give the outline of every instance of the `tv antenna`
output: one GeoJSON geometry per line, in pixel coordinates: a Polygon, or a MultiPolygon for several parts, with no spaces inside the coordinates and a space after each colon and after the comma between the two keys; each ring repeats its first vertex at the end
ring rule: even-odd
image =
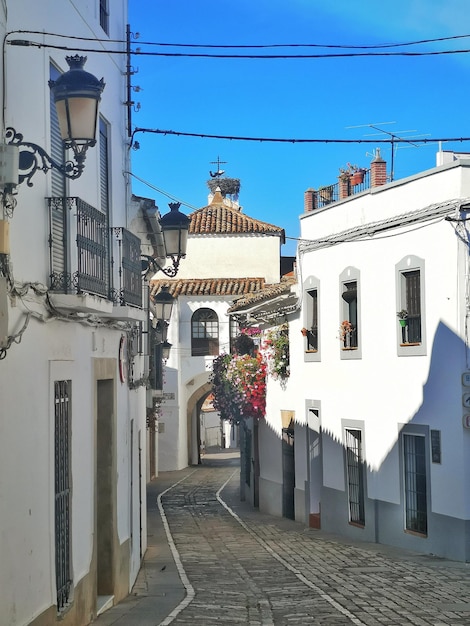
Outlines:
{"type": "Polygon", "coordinates": [[[396,144],[397,139],[401,143],[405,142],[406,143],[413,147],[421,147],[418,143],[413,143],[412,139],[427,136],[426,134],[408,136],[408,138],[402,136],[406,133],[416,133],[416,130],[403,130],[393,133],[383,129],[381,126],[392,124],[396,124],[395,120],[388,122],[382,122],[370,124],[350,126],[346,128],[370,128],[379,131],[378,133],[369,133],[363,136],[379,136],[385,134],[390,137],[391,149],[390,182],[394,180],[395,153],[398,148],[396,144]]]}

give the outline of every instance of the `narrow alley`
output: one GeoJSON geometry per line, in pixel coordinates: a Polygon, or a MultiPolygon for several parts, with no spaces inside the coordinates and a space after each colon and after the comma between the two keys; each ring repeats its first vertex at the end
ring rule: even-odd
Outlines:
{"type": "Polygon", "coordinates": [[[149,485],[148,530],[149,546],[143,567],[132,595],[125,601],[101,615],[95,622],[99,626],[158,626],[174,625],[209,626],[214,624],[270,626],[309,625],[403,626],[408,624],[442,626],[470,625],[470,565],[374,544],[346,542],[317,530],[308,529],[298,522],[264,515],[239,500],[239,460],[237,452],[206,454],[202,466],[164,474],[149,485]]]}

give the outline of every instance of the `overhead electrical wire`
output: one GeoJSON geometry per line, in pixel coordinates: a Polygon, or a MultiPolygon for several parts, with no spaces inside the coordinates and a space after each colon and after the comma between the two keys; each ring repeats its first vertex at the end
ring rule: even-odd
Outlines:
{"type": "MultiPolygon", "coordinates": [[[[311,48],[346,49],[378,49],[400,47],[404,47],[429,43],[435,43],[470,38],[470,34],[424,39],[412,41],[402,42],[375,44],[336,44],[314,43],[281,43],[259,44],[220,44],[164,42],[140,41],[137,33],[133,35],[135,44],[138,40],[139,45],[170,47],[200,48],[217,49],[256,49],[279,48],[296,48],[300,47],[311,48]]],[[[12,34],[37,34],[43,36],[51,36],[73,40],[90,41],[95,41],[103,43],[118,43],[127,44],[128,42],[122,39],[100,39],[40,31],[20,30],[7,32],[6,37],[12,34]]]]}
{"type": "MultiPolygon", "coordinates": [[[[326,144],[331,143],[340,143],[344,144],[357,143],[378,144],[387,143],[409,143],[410,139],[395,137],[384,139],[367,139],[363,138],[359,139],[323,138],[285,138],[263,137],[237,136],[187,132],[170,130],[142,128],[136,127],[132,134],[132,143],[134,135],[140,132],[167,135],[182,136],[199,138],[220,139],[235,141],[268,142],[287,143],[322,143],[326,144]]],[[[444,138],[431,138],[427,138],[413,139],[413,142],[427,144],[425,143],[448,142],[463,142],[470,141],[470,137],[444,138]]]]}
{"type": "MultiPolygon", "coordinates": [[[[223,49],[257,49],[261,48],[300,47],[331,48],[348,50],[368,50],[361,52],[317,53],[305,54],[246,54],[179,52],[165,52],[143,51],[139,48],[131,49],[130,54],[134,56],[201,58],[258,59],[301,59],[324,58],[341,58],[385,56],[405,56],[418,57],[469,53],[470,49],[462,49],[427,51],[422,52],[404,51],[385,52],[373,51],[385,48],[392,48],[468,38],[470,35],[457,35],[459,36],[446,37],[408,42],[370,45],[324,44],[264,44],[244,45],[192,44],[157,42],[139,42],[139,45],[173,47],[223,49]]],[[[81,48],[59,45],[43,42],[34,42],[23,39],[19,40],[7,39],[12,34],[38,34],[45,36],[58,37],[83,41],[94,41],[98,43],[116,43],[127,44],[125,40],[100,39],[71,36],[54,33],[43,33],[39,31],[19,31],[11,31],[5,35],[4,43],[15,46],[32,46],[40,48],[45,47],[52,49],[112,54],[128,54],[128,50],[113,50],[90,48],[81,48]]],[[[131,43],[135,45],[135,40],[131,43]]]]}
{"type": "MultiPolygon", "coordinates": [[[[263,55],[249,54],[197,53],[159,52],[150,52],[139,50],[131,50],[131,55],[136,56],[167,57],[195,58],[248,59],[285,59],[283,60],[296,59],[348,58],[369,57],[410,57],[433,56],[461,54],[469,53],[470,49],[458,49],[456,50],[449,50],[418,52],[408,52],[404,51],[396,52],[352,52],[317,54],[294,54],[290,55],[272,54],[263,55]]],[[[5,43],[16,46],[29,46],[70,51],[76,51],[109,54],[129,54],[124,50],[111,50],[91,48],[62,46],[45,43],[34,42],[23,40],[10,40],[5,43]]]]}

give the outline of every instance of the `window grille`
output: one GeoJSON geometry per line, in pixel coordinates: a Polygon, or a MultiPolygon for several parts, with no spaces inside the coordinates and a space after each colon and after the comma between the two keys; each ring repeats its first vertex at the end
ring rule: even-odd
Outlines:
{"type": "Polygon", "coordinates": [[[318,291],[319,290],[315,289],[308,292],[310,299],[309,305],[310,313],[309,326],[307,329],[307,350],[318,350],[318,291]]]}
{"type": "Polygon", "coordinates": [[[71,460],[70,456],[71,414],[71,381],[56,381],[54,385],[55,439],[55,554],[56,576],[57,608],[61,612],[67,605],[69,601],[72,582],[71,569],[71,536],[70,532],[71,524],[71,503],[70,482],[71,460]]]}
{"type": "Polygon", "coordinates": [[[364,502],[365,498],[364,489],[363,461],[362,444],[362,431],[355,429],[346,429],[346,450],[347,470],[350,522],[365,525],[365,509],[364,502]]]}
{"type": "Polygon", "coordinates": [[[405,281],[405,298],[406,302],[404,307],[407,311],[408,314],[406,327],[408,343],[421,343],[421,306],[420,283],[420,270],[413,270],[415,271],[405,272],[403,274],[405,281]]]}
{"type": "Polygon", "coordinates": [[[344,338],[344,347],[351,348],[358,348],[358,298],[357,296],[358,292],[356,280],[351,282],[344,283],[342,297],[345,303],[345,319],[351,323],[352,329],[344,338]]]}
{"type": "Polygon", "coordinates": [[[427,483],[426,468],[425,437],[417,435],[409,435],[403,434],[405,493],[405,529],[423,534],[427,534],[427,483]]]}

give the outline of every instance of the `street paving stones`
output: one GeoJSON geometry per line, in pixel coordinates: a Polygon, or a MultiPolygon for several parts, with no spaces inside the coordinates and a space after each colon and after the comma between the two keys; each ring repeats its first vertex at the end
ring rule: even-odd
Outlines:
{"type": "Polygon", "coordinates": [[[149,502],[149,550],[132,595],[124,602],[99,617],[96,622],[100,626],[163,626],[172,625],[210,626],[219,624],[257,626],[343,626],[353,624],[357,626],[470,626],[470,564],[459,563],[375,544],[346,541],[317,530],[309,529],[299,522],[265,515],[239,500],[239,482],[238,459],[232,454],[206,455],[202,466],[162,475],[154,482],[159,483],[161,519],[157,522],[156,504],[149,502]],[[162,533],[165,525],[169,535],[162,533]]]}

